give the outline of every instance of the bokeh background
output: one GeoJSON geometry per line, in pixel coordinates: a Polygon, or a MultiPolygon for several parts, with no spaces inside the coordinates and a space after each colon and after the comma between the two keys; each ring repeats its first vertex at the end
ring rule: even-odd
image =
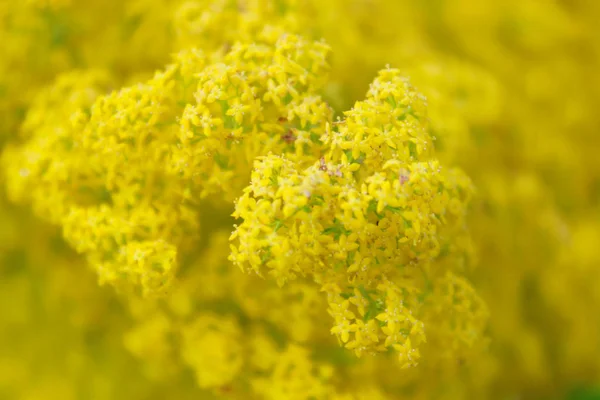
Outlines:
{"type": "MultiPolygon", "coordinates": [[[[176,294],[166,300],[133,300],[110,286],[102,285],[82,256],[63,240],[62,228],[45,220],[30,202],[9,198],[12,168],[3,166],[0,193],[0,399],[311,398],[299,389],[268,395],[261,385],[278,385],[266,378],[245,392],[244,366],[225,365],[231,380],[210,386],[207,369],[218,368],[208,362],[228,350],[267,353],[272,345],[258,344],[251,351],[235,347],[265,337],[279,346],[287,342],[307,343],[308,353],[291,347],[275,356],[331,364],[338,374],[332,385],[357,398],[600,399],[600,85],[600,2],[593,0],[423,0],[174,0],[1,0],[0,5],[0,147],[13,150],[24,143],[32,127],[69,116],[58,114],[76,88],[64,75],[94,70],[111,75],[111,83],[98,85],[102,93],[147,80],[179,51],[193,47],[212,52],[244,39],[247,26],[276,25],[311,39],[323,39],[332,47],[331,70],[322,95],[339,115],[365,96],[370,81],[387,65],[400,69],[427,98],[432,131],[440,160],[463,169],[477,188],[468,222],[472,233],[470,281],[489,309],[486,349],[447,373],[418,368],[408,373],[389,363],[360,362],[332,344],[328,326],[305,310],[311,308],[310,300],[294,304],[295,294],[281,295],[273,284],[247,282],[228,265],[227,235],[232,230],[231,207],[208,209],[200,223],[200,239],[184,252],[176,294]],[[239,309],[234,292],[239,284],[267,294],[262,306],[270,310],[239,309]],[[257,333],[229,319],[263,318],[274,331],[257,333]],[[288,332],[290,314],[299,326],[308,324],[307,333],[288,332]],[[407,373],[413,378],[401,391],[393,383],[407,373]],[[219,324],[218,334],[206,333],[199,325],[219,324]],[[361,382],[366,390],[352,389],[361,382]]],[[[317,380],[320,385],[330,372],[323,370],[317,380]]]]}

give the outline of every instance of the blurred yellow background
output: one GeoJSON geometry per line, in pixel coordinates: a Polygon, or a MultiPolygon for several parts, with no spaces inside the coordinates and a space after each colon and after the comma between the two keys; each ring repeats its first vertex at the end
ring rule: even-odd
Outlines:
{"type": "MultiPolygon", "coordinates": [[[[600,399],[600,326],[600,74],[600,2],[592,0],[422,0],[128,0],[3,0],[0,4],[0,145],[3,149],[0,200],[0,399],[177,399],[197,398],[347,399],[600,399]],[[312,40],[324,39],[331,47],[329,77],[320,90],[337,117],[364,97],[379,69],[398,68],[427,99],[429,126],[440,161],[460,168],[472,179],[475,190],[467,222],[472,236],[464,244],[465,274],[488,307],[489,319],[481,349],[467,359],[452,358],[452,367],[427,364],[406,370],[385,356],[358,358],[335,343],[319,289],[302,284],[280,290],[274,283],[247,276],[230,265],[227,235],[233,230],[232,203],[201,200],[202,215],[188,227],[198,238],[182,228],[178,245],[180,264],[168,297],[145,299],[100,283],[79,248],[63,240],[65,224],[55,219],[42,178],[20,188],[24,171],[15,160],[37,157],[26,144],[33,137],[58,132],[78,107],[90,107],[98,96],[148,80],[183,50],[197,48],[206,53],[228,51],[236,42],[253,41],[252,32],[270,25],[312,40]],[[322,392],[305,389],[323,385],[322,392]]],[[[428,352],[441,354],[446,342],[431,344],[428,352]]]]}

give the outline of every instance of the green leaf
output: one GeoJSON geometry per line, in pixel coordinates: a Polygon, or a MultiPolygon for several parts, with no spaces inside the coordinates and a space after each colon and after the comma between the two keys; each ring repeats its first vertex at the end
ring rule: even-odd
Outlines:
{"type": "Polygon", "coordinates": [[[418,159],[418,155],[416,143],[409,141],[408,145],[410,154],[414,159],[418,159]]]}
{"type": "Polygon", "coordinates": [[[348,230],[343,226],[342,222],[335,220],[333,225],[327,228],[322,231],[322,234],[327,235],[331,235],[332,233],[336,241],[337,240],[338,240],[341,235],[343,234],[347,236],[352,232],[348,230]]]}
{"type": "Polygon", "coordinates": [[[285,97],[282,99],[284,104],[287,105],[289,105],[293,99],[292,95],[289,93],[287,93],[285,97]]]}
{"type": "Polygon", "coordinates": [[[404,210],[405,209],[403,209],[399,207],[393,207],[388,205],[388,206],[385,207],[385,209],[391,212],[396,214],[401,215],[404,210]]]}
{"type": "Polygon", "coordinates": [[[229,168],[228,165],[228,161],[229,163],[228,157],[225,156],[220,154],[221,153],[215,153],[213,157],[218,166],[223,170],[227,170],[229,168]]]}
{"type": "Polygon", "coordinates": [[[386,99],[388,103],[393,107],[391,108],[396,108],[397,106],[397,105],[396,101],[394,97],[390,95],[387,99],[386,99]]]}

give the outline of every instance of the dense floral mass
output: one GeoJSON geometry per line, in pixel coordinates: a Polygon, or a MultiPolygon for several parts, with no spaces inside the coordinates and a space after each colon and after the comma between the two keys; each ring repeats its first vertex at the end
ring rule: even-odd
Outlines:
{"type": "Polygon", "coordinates": [[[376,399],[432,399],[597,398],[600,381],[600,160],[597,156],[600,96],[600,36],[596,27],[600,8],[594,1],[356,0],[89,0],[6,0],[0,4],[0,311],[0,398],[17,399],[376,399]]]}

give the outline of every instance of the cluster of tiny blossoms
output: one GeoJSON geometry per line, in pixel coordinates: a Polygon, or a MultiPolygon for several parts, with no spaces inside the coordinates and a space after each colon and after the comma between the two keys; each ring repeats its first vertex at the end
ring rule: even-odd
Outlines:
{"type": "MultiPolygon", "coordinates": [[[[270,154],[257,159],[250,184],[236,203],[234,216],[243,220],[234,230],[231,260],[245,270],[263,276],[271,276],[280,286],[299,277],[309,278],[326,293],[334,326],[331,330],[347,348],[358,354],[397,350],[403,367],[415,366],[419,357],[419,346],[427,340],[423,321],[432,310],[427,299],[447,275],[460,270],[460,264],[439,266],[438,258],[462,251],[456,242],[464,233],[466,212],[472,189],[470,181],[459,171],[443,169],[435,158],[427,123],[425,99],[395,70],[386,68],[371,85],[366,99],[347,112],[344,119],[328,125],[320,138],[324,146],[322,157],[308,165],[286,155],[270,154]]],[[[485,325],[485,310],[480,303],[474,308],[483,322],[470,327],[480,331],[485,325]]]]}
{"type": "Polygon", "coordinates": [[[85,255],[103,282],[139,286],[145,294],[163,291],[175,275],[178,249],[192,242],[198,230],[198,211],[193,204],[202,197],[214,193],[227,197],[240,190],[249,175],[251,161],[256,155],[298,147],[298,159],[315,156],[313,125],[324,125],[332,113],[315,92],[326,64],[328,47],[319,42],[308,42],[294,35],[286,35],[275,29],[266,28],[252,44],[237,44],[226,54],[206,54],[195,49],[179,52],[174,62],[147,82],[99,96],[108,87],[102,74],[88,72],[65,75],[38,97],[23,126],[24,145],[6,152],[4,157],[10,197],[17,201],[28,200],[45,219],[63,226],[64,237],[79,252],[85,255]],[[50,112],[65,96],[69,99],[50,112]]]}
{"type": "Polygon", "coordinates": [[[248,44],[236,43],[222,59],[208,66],[195,76],[193,100],[185,105],[179,121],[179,140],[172,152],[171,160],[172,166],[180,177],[189,183],[190,196],[202,198],[213,193],[231,200],[247,183],[254,157],[270,153],[291,153],[298,160],[311,160],[319,155],[319,137],[325,125],[331,118],[331,110],[318,94],[323,85],[328,67],[329,48],[325,43],[308,41],[299,36],[286,34],[276,28],[267,27],[257,35],[254,42],[248,44]]]}
{"type": "Polygon", "coordinates": [[[88,0],[9,0],[0,2],[0,146],[3,152],[0,197],[0,296],[8,305],[0,311],[0,394],[13,398],[195,398],[348,399],[549,397],[578,384],[597,384],[600,368],[598,264],[600,159],[596,154],[599,96],[597,23],[600,3],[583,0],[539,2],[530,0],[413,2],[404,0],[88,0]],[[401,70],[383,70],[364,101],[359,102],[375,74],[389,62],[401,70]],[[491,352],[486,350],[487,311],[479,294],[490,307],[491,352]],[[59,228],[67,247],[52,228],[29,215],[28,209],[59,228]],[[427,116],[423,100],[399,75],[405,75],[427,98],[427,116]],[[464,175],[447,167],[459,165],[473,181],[478,195],[464,175]],[[95,287],[95,277],[119,290],[95,287]],[[332,115],[352,108],[337,122],[332,115]],[[228,218],[234,207],[238,222],[228,218]]]}
{"type": "MultiPolygon", "coordinates": [[[[268,25],[254,35],[252,42],[240,42],[206,53],[196,48],[179,52],[170,65],[146,82],[110,92],[111,79],[100,72],[78,72],[65,75],[38,96],[22,127],[22,144],[8,148],[2,159],[11,199],[30,203],[39,215],[62,228],[64,239],[87,260],[103,282],[147,296],[163,293],[171,287],[181,259],[198,240],[204,198],[220,207],[237,197],[234,216],[242,220],[233,233],[231,260],[248,272],[272,276],[280,286],[299,277],[308,279],[289,293],[315,293],[313,302],[333,318],[332,333],[358,356],[393,350],[399,354],[401,367],[417,366],[427,329],[433,339],[445,329],[462,336],[459,326],[469,325],[464,335],[480,335],[485,324],[485,309],[471,290],[470,305],[457,313],[462,322],[445,324],[432,318],[442,301],[432,300],[449,275],[464,273],[460,259],[466,250],[459,239],[468,237],[464,220],[473,188],[461,172],[443,168],[435,157],[427,120],[425,99],[395,69],[384,69],[370,87],[366,100],[358,103],[340,120],[333,122],[331,107],[319,96],[325,82],[329,49],[322,41],[310,41],[268,25]]],[[[257,313],[257,307],[242,305],[244,310],[276,324],[286,317],[278,313],[257,313]]],[[[306,322],[288,333],[298,340],[308,340],[312,330],[306,322]]],[[[195,366],[207,356],[186,352],[183,360],[195,366]]],[[[299,321],[316,318],[297,308],[299,321]]],[[[201,386],[209,386],[212,378],[198,375],[201,386]]],[[[191,330],[183,337],[204,340],[191,330]]],[[[225,368],[238,370],[237,361],[225,368]]],[[[456,341],[473,345],[466,338],[456,341]]]]}

